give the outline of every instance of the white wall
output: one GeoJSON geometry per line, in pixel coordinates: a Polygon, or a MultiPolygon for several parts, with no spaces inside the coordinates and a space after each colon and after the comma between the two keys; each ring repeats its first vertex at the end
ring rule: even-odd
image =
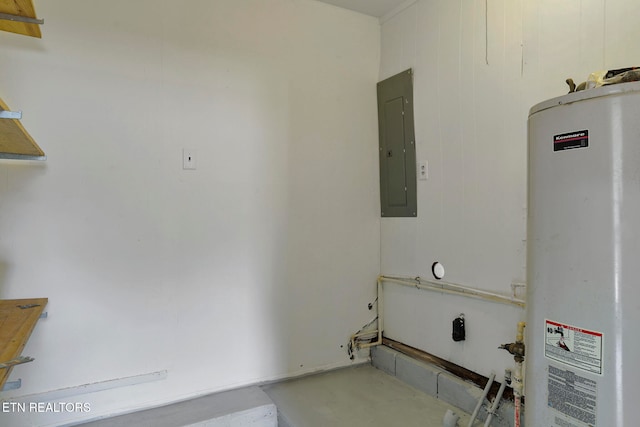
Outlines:
{"type": "MultiPolygon", "coordinates": [[[[414,71],[415,116],[417,159],[429,161],[429,180],[418,182],[418,219],[382,219],[382,274],[431,277],[431,263],[438,260],[445,265],[447,281],[505,293],[511,293],[510,283],[526,280],[526,122],[529,108],[537,102],[567,93],[566,77],[583,82],[592,71],[638,65],[640,32],[636,22],[640,5],[630,0],[567,1],[537,0],[502,0],[459,2],[443,0],[421,0],[382,24],[381,80],[411,67],[414,71]]],[[[496,349],[499,344],[514,341],[517,321],[524,320],[524,311],[518,308],[388,285],[385,292],[385,334],[486,375],[495,370],[499,375],[514,362],[508,353],[496,349]],[[458,344],[451,340],[451,322],[460,312],[466,314],[467,340],[458,344]]]]}
{"type": "Polygon", "coordinates": [[[91,403],[91,414],[2,414],[2,425],[43,425],[125,411],[205,393],[350,363],[345,348],[349,335],[372,317],[366,305],[375,298],[375,278],[379,271],[380,244],[375,83],[378,79],[380,27],[376,19],[310,0],[190,0],[186,2],[57,0],[37,3],[38,16],[45,18],[42,41],[7,33],[0,34],[0,95],[14,109],[23,111],[23,124],[49,156],[45,163],[0,161],[0,298],[49,297],[48,319],[40,321],[24,353],[37,361],[14,369],[10,381],[22,377],[23,387],[2,397],[21,396],[165,370],[167,379],[94,394],[67,397],[66,401],[91,403]],[[182,170],[182,148],[197,150],[197,170],[182,170]]]}

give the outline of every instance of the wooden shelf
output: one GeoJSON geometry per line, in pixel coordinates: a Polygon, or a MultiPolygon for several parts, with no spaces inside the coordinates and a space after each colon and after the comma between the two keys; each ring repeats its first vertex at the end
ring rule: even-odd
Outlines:
{"type": "MultiPolygon", "coordinates": [[[[0,118],[0,158],[14,158],[37,159],[42,160],[46,158],[43,151],[25,129],[19,119],[10,119],[0,118]]],[[[0,98],[0,110],[10,111],[9,107],[0,98]]]]}
{"type": "MultiPolygon", "coordinates": [[[[5,0],[0,2],[0,14],[4,14],[27,18],[36,18],[36,15],[32,0],[5,0]]],[[[16,33],[33,37],[41,38],[41,33],[39,25],[34,23],[22,22],[7,20],[0,20],[0,30],[16,33]]]]}
{"type": "MultiPolygon", "coordinates": [[[[48,298],[37,298],[35,299],[26,299],[0,300],[0,364],[19,357],[30,336],[48,301],[48,298]]],[[[1,391],[13,367],[0,369],[0,389],[1,391]]]]}

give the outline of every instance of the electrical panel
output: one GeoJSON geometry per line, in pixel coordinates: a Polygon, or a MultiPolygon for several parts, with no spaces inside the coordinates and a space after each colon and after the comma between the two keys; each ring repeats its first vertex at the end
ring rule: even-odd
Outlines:
{"type": "Polygon", "coordinates": [[[379,137],[380,182],[381,212],[381,217],[417,217],[415,133],[414,128],[413,97],[413,74],[411,68],[401,73],[379,82],[377,86],[379,137]]]}

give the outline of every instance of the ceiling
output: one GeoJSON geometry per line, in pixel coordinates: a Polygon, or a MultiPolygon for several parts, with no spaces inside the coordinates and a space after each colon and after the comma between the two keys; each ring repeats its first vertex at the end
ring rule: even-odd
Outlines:
{"type": "Polygon", "coordinates": [[[409,0],[319,0],[319,1],[355,11],[376,17],[381,18],[401,5],[407,3],[409,0]]]}

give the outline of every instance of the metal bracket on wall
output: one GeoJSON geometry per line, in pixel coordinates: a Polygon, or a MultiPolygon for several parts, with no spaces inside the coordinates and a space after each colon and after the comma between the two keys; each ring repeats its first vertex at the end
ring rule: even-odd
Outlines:
{"type": "MultiPolygon", "coordinates": [[[[21,364],[30,362],[34,360],[34,358],[22,356],[0,364],[0,369],[5,369],[21,364]]],[[[6,391],[20,389],[22,384],[21,378],[14,381],[9,381],[4,384],[0,391],[6,391]]],[[[28,304],[26,305],[18,305],[19,308],[23,309],[27,309],[41,306],[38,304],[28,304]]],[[[48,317],[48,312],[42,312],[39,317],[41,319],[48,317]]]]}
{"type": "Polygon", "coordinates": [[[4,386],[0,391],[4,391],[13,390],[21,388],[21,379],[19,379],[15,381],[6,382],[4,386]]]}
{"type": "Polygon", "coordinates": [[[28,309],[41,306],[39,305],[41,304],[27,304],[23,305],[17,305],[17,307],[24,310],[24,309],[28,309]]]}
{"type": "Polygon", "coordinates": [[[17,160],[35,160],[42,161],[47,159],[47,156],[36,156],[24,155],[16,154],[4,153],[0,153],[0,159],[17,160]]]}
{"type": "Polygon", "coordinates": [[[0,369],[10,368],[11,367],[22,364],[31,362],[36,359],[30,357],[24,356],[20,356],[13,359],[0,363],[0,369]]]}
{"type": "Polygon", "coordinates": [[[20,111],[17,112],[0,109],[0,119],[21,119],[22,117],[22,112],[20,111]]]}
{"type": "MultiPolygon", "coordinates": [[[[5,159],[28,160],[46,160],[45,154],[32,137],[28,133],[21,124],[22,112],[13,112],[0,98],[0,134],[2,134],[2,140],[0,144],[0,158],[5,159]]],[[[8,27],[5,22],[0,21],[0,30],[13,31],[14,26],[8,27]]],[[[39,31],[39,26],[35,28],[39,31]]]]}
{"type": "Polygon", "coordinates": [[[16,15],[4,13],[0,13],[0,20],[7,20],[16,22],[20,22],[40,25],[44,24],[44,20],[42,19],[33,18],[19,15],[16,15]]]}

